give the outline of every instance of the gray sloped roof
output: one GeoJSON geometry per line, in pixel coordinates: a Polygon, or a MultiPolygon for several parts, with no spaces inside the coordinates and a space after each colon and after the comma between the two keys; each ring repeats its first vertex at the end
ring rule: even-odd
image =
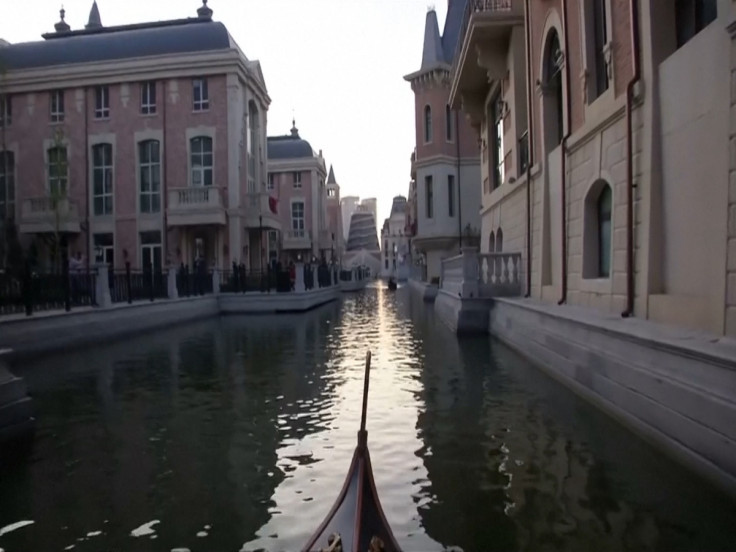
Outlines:
{"type": "Polygon", "coordinates": [[[267,144],[268,159],[292,159],[310,157],[314,157],[314,153],[310,143],[297,136],[287,135],[285,136],[268,137],[267,144]]]}
{"type": "Polygon", "coordinates": [[[0,49],[0,63],[9,70],[27,69],[81,63],[111,61],[160,55],[231,49],[231,40],[225,25],[220,22],[191,18],[148,24],[105,28],[95,32],[71,32],[68,37],[61,33],[51,36],[50,40],[12,44],[0,49]]]}
{"type": "Polygon", "coordinates": [[[462,24],[463,17],[465,12],[467,0],[449,0],[448,9],[442,36],[442,45],[445,61],[451,65],[453,60],[462,24]]]}

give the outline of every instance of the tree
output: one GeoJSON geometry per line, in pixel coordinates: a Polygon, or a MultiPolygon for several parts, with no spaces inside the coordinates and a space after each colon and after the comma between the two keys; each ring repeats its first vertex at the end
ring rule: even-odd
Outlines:
{"type": "Polygon", "coordinates": [[[47,205],[51,212],[51,235],[44,234],[44,238],[51,252],[52,263],[55,270],[63,270],[62,261],[63,253],[66,253],[67,241],[65,234],[61,231],[63,223],[68,219],[70,206],[68,200],[69,179],[66,143],[63,128],[58,126],[54,131],[52,148],[48,152],[48,186],[47,205]]]}

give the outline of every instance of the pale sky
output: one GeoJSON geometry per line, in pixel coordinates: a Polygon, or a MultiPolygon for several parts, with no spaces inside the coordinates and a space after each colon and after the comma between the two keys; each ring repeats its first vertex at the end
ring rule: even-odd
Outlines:
{"type": "MultiPolygon", "coordinates": [[[[322,148],[328,168],[332,163],[342,196],[378,197],[378,229],[389,214],[393,196],[408,192],[411,153],[414,147],[413,93],[403,76],[420,67],[425,16],[432,0],[208,0],[215,21],[222,21],[248,58],[260,60],[271,101],[268,116],[268,135],[288,134],[293,114],[302,139],[307,139],[317,153],[322,148]]],[[[195,16],[202,0],[97,0],[103,26],[195,16]]],[[[39,40],[42,33],[51,32],[59,17],[60,0],[24,0],[7,9],[0,25],[0,37],[12,43],[39,40]]],[[[63,0],[67,23],[74,29],[84,28],[93,0],[63,0]]],[[[436,7],[441,29],[446,13],[446,0],[436,0],[436,7]]]]}

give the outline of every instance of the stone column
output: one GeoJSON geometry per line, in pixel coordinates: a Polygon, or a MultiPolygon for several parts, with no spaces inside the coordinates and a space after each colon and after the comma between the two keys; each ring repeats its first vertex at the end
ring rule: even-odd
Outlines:
{"type": "Polygon", "coordinates": [[[109,284],[108,268],[107,264],[102,263],[94,265],[97,271],[97,276],[95,282],[96,289],[95,290],[97,307],[101,308],[109,308],[112,304],[110,295],[109,284]]]}
{"type": "Polygon", "coordinates": [[[463,279],[461,290],[461,298],[477,298],[479,291],[478,280],[479,268],[478,247],[463,247],[461,251],[462,257],[463,279]]]}
{"type": "Polygon", "coordinates": [[[167,273],[167,285],[168,295],[169,299],[178,299],[178,291],[176,278],[177,274],[176,267],[173,265],[169,265],[167,273]]]}
{"type": "Polygon", "coordinates": [[[304,263],[300,261],[295,264],[295,292],[305,292],[304,271],[304,263]]]}

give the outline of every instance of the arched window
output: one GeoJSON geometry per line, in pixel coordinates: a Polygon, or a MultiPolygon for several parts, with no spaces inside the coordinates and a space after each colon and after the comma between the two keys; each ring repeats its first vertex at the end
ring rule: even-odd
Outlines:
{"type": "Polygon", "coordinates": [[[448,103],[446,106],[445,112],[446,132],[446,141],[452,141],[454,133],[453,130],[453,125],[454,123],[452,115],[452,111],[448,103]]]}
{"type": "Polygon", "coordinates": [[[424,133],[425,143],[432,142],[432,137],[433,133],[432,128],[432,112],[431,108],[428,104],[424,109],[424,133]]]}
{"type": "Polygon", "coordinates": [[[490,253],[495,252],[495,244],[496,240],[495,239],[495,235],[493,231],[491,231],[489,238],[489,248],[488,250],[490,253]]]}
{"type": "Polygon", "coordinates": [[[138,143],[139,155],[140,193],[139,204],[141,213],[158,213],[161,209],[161,171],[160,142],[156,140],[148,140],[138,143]]]}
{"type": "Polygon", "coordinates": [[[592,185],[587,194],[585,201],[583,245],[583,277],[591,279],[600,278],[609,278],[611,273],[612,243],[612,221],[613,199],[612,188],[604,180],[599,180],[592,185]]]}
{"type": "Polygon", "coordinates": [[[606,185],[602,190],[598,198],[597,206],[598,270],[598,277],[607,278],[610,276],[611,264],[611,234],[612,194],[611,187],[606,185]]]}
{"type": "Polygon", "coordinates": [[[564,56],[561,49],[558,33],[553,29],[549,33],[545,43],[543,76],[545,142],[548,151],[558,146],[562,141],[564,129],[563,116],[563,90],[562,77],[564,62],[564,56]]]}
{"type": "Polygon", "coordinates": [[[499,228],[496,235],[496,247],[495,251],[501,253],[499,252],[503,252],[503,232],[501,228],[499,228]]]}
{"type": "Polygon", "coordinates": [[[212,186],[213,182],[213,159],[212,138],[204,136],[191,138],[190,145],[190,156],[191,184],[194,187],[207,186],[212,186]]]}

